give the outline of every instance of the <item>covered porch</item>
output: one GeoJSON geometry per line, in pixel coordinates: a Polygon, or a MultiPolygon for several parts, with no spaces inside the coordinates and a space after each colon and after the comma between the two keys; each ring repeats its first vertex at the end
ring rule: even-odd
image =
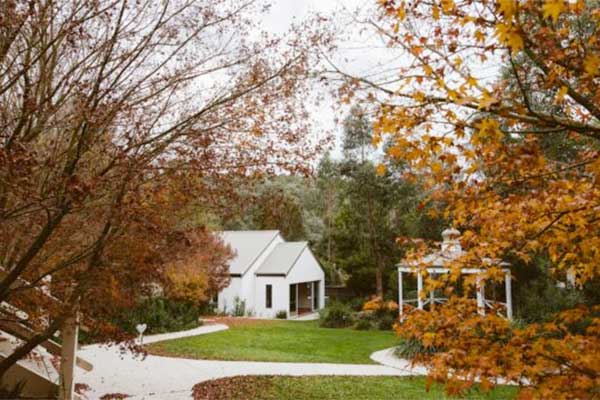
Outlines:
{"type": "Polygon", "coordinates": [[[289,305],[288,314],[290,318],[308,315],[314,313],[323,306],[320,303],[320,292],[321,288],[320,281],[312,281],[310,282],[304,282],[289,284],[289,305]]]}

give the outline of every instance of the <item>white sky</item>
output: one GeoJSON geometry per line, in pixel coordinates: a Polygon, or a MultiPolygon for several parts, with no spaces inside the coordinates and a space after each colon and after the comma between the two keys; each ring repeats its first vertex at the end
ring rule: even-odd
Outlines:
{"type": "MultiPolygon", "coordinates": [[[[364,75],[374,70],[380,70],[382,65],[390,61],[389,51],[378,37],[368,32],[361,31],[356,21],[352,21],[352,13],[357,10],[366,15],[374,15],[377,5],[376,0],[272,0],[272,6],[268,14],[261,16],[261,29],[276,35],[285,34],[294,23],[299,23],[316,13],[333,18],[336,24],[336,29],[339,33],[338,50],[333,57],[335,63],[340,66],[347,72],[359,75],[364,75]]],[[[339,124],[334,123],[336,118],[342,119],[349,108],[344,107],[340,110],[335,98],[328,95],[328,89],[319,85],[314,85],[315,95],[325,95],[325,100],[320,107],[311,107],[311,116],[315,129],[314,134],[318,136],[324,131],[333,131],[337,139],[337,145],[332,154],[336,156],[342,155],[339,146],[341,131],[339,124]]]]}
{"type": "MultiPolygon", "coordinates": [[[[365,77],[375,81],[383,81],[390,77],[395,77],[400,66],[406,66],[410,59],[401,49],[387,47],[381,38],[370,28],[355,19],[354,15],[360,15],[361,20],[377,19],[379,8],[377,0],[271,0],[272,7],[269,13],[261,17],[262,29],[276,35],[284,34],[292,24],[301,22],[315,13],[331,17],[335,26],[337,41],[337,51],[332,57],[335,64],[345,72],[355,76],[365,77]]],[[[324,95],[325,99],[320,107],[311,107],[311,117],[315,130],[314,134],[318,136],[323,131],[334,132],[338,146],[332,151],[333,156],[340,156],[341,124],[335,124],[336,117],[342,120],[350,107],[338,105],[338,100],[328,94],[328,89],[318,84],[313,85],[314,95],[324,95]]],[[[492,57],[488,62],[475,61],[475,76],[489,83],[496,79],[499,71],[500,63],[492,57]]],[[[428,26],[422,26],[425,36],[428,26]]],[[[466,59],[465,63],[473,62],[466,59]]]]}

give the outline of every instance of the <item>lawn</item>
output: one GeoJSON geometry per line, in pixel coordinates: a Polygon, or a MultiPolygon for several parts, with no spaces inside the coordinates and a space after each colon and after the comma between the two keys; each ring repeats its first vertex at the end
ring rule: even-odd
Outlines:
{"type": "Polygon", "coordinates": [[[226,322],[231,327],[226,331],[156,343],[148,346],[148,351],[153,354],[203,359],[291,362],[308,362],[373,364],[369,357],[372,352],[394,346],[398,342],[392,331],[360,331],[349,329],[338,329],[322,328],[318,326],[318,321],[292,321],[238,320],[226,322]]]}
{"type": "MultiPolygon", "coordinates": [[[[216,380],[200,383],[194,387],[194,400],[224,400],[234,398],[240,400],[307,400],[317,399],[340,400],[366,399],[373,400],[434,400],[451,399],[445,395],[442,386],[433,386],[429,392],[425,388],[425,378],[419,377],[366,377],[344,376],[314,376],[310,377],[264,376],[251,377],[243,376],[216,380]]],[[[477,400],[508,400],[516,397],[516,387],[500,386],[487,393],[480,392],[477,388],[472,390],[462,399],[477,400]]]]}

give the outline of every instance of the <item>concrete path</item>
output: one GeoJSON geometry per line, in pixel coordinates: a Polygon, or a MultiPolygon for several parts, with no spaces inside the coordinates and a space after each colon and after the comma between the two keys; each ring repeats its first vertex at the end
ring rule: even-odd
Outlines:
{"type": "Polygon", "coordinates": [[[310,313],[295,317],[294,317],[287,320],[294,321],[309,321],[318,320],[319,318],[319,314],[317,313],[310,313]]]}
{"type": "MultiPolygon", "coordinates": [[[[94,369],[77,377],[76,382],[88,384],[93,389],[86,393],[88,399],[97,399],[108,393],[121,393],[130,395],[135,399],[168,400],[191,399],[191,388],[197,383],[217,378],[241,375],[288,375],[292,376],[311,375],[350,375],[395,376],[416,375],[414,370],[380,365],[260,362],[234,361],[200,360],[154,356],[150,355],[144,359],[136,358],[130,353],[122,353],[115,347],[108,348],[97,345],[91,345],[80,350],[80,356],[94,364],[94,369]]],[[[228,328],[223,325],[208,325],[187,332],[195,332],[194,335],[211,333],[228,328]]],[[[158,335],[165,340],[170,338],[191,336],[182,332],[172,334],[158,335]]],[[[154,336],[145,338],[144,343],[156,341],[154,336]]]]}
{"type": "Polygon", "coordinates": [[[229,329],[227,325],[221,324],[213,324],[209,325],[203,325],[196,328],[189,330],[169,333],[150,335],[142,337],[142,342],[144,345],[167,340],[175,339],[192,336],[196,336],[209,333],[212,333],[224,330],[229,329]]]}
{"type": "Polygon", "coordinates": [[[426,367],[420,366],[412,366],[409,360],[398,358],[394,353],[395,349],[394,347],[382,350],[375,352],[370,355],[370,358],[374,361],[380,364],[406,372],[411,375],[426,375],[428,371],[426,367]]]}

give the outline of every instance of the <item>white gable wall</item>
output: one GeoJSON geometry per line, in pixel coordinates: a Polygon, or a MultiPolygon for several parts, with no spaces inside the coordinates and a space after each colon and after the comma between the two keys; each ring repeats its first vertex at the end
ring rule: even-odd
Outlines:
{"type": "Polygon", "coordinates": [[[242,284],[242,278],[238,277],[231,277],[230,280],[229,286],[221,290],[218,295],[218,310],[225,312],[232,312],[234,305],[234,300],[235,296],[240,296],[242,284]]]}
{"type": "Polygon", "coordinates": [[[235,301],[236,295],[242,300],[246,301],[246,313],[256,313],[255,305],[256,278],[255,273],[262,263],[278,244],[284,241],[280,234],[277,234],[270,244],[267,246],[242,277],[232,277],[230,285],[221,291],[218,296],[218,310],[226,312],[232,312],[235,301]]]}
{"type": "Polygon", "coordinates": [[[268,318],[275,318],[278,311],[284,311],[289,314],[289,283],[285,277],[276,277],[256,276],[256,283],[255,310],[255,317],[268,318]],[[272,307],[269,309],[266,308],[266,284],[272,284],[272,307]]]}
{"type": "Polygon", "coordinates": [[[307,246],[302,252],[293,267],[287,276],[256,276],[256,288],[254,304],[255,316],[265,318],[275,318],[278,311],[285,311],[289,314],[289,293],[291,284],[319,281],[319,305],[321,309],[324,304],[324,273],[316,259],[307,246]],[[266,308],[266,284],[272,284],[272,306],[270,309],[266,308]]]}
{"type": "Polygon", "coordinates": [[[302,253],[294,266],[286,278],[288,284],[300,283],[305,282],[320,281],[319,288],[319,307],[323,309],[325,297],[324,291],[325,281],[325,274],[317,260],[308,246],[302,253]]]}

